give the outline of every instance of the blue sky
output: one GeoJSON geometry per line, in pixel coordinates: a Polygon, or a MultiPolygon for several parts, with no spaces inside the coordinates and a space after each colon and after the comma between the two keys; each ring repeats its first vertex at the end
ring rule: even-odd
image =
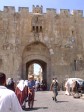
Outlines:
{"type": "Polygon", "coordinates": [[[39,71],[41,67],[41,66],[35,63],[34,66],[34,74],[38,75],[39,71]]]}
{"type": "Polygon", "coordinates": [[[0,10],[3,10],[3,7],[6,6],[15,6],[17,11],[18,7],[29,7],[30,12],[32,8],[32,5],[42,5],[44,9],[45,12],[46,8],[54,8],[58,10],[61,9],[68,9],[72,10],[75,9],[84,10],[84,0],[0,0],[0,10]]]}

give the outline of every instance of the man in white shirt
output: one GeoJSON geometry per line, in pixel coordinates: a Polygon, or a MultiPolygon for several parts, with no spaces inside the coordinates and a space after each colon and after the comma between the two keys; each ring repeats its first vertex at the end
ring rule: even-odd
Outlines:
{"type": "Polygon", "coordinates": [[[12,90],[10,90],[5,87],[6,83],[6,75],[5,74],[0,72],[0,112],[22,112],[22,109],[17,98],[15,94],[12,90]]]}

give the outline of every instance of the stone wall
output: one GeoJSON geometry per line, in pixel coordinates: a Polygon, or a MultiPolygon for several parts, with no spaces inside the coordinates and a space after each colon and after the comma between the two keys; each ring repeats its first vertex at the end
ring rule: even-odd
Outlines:
{"type": "Polygon", "coordinates": [[[72,14],[69,9],[60,9],[60,13],[57,13],[56,9],[48,8],[46,9],[46,13],[43,12],[43,7],[41,6],[33,6],[32,8],[32,12],[29,12],[29,8],[25,7],[20,7],[18,8],[18,12],[16,12],[14,7],[9,6],[5,6],[3,10],[4,11],[0,11],[0,71],[4,72],[6,73],[8,77],[13,77],[17,79],[25,75],[23,71],[24,62],[25,58],[29,60],[34,59],[35,61],[35,55],[34,53],[36,53],[36,59],[45,61],[44,60],[48,59],[46,62],[48,66],[47,71],[47,79],[49,84],[51,82],[49,82],[53,77],[57,77],[59,81],[62,81],[64,78],[69,77],[77,77],[84,78],[84,74],[83,76],[84,70],[84,22],[83,11],[79,10],[73,10],[72,14]],[[33,49],[33,43],[37,43],[35,42],[40,43],[38,47],[39,47],[38,52],[40,53],[35,52],[33,53],[34,47],[33,49]],[[29,56],[28,50],[27,53],[25,50],[27,46],[32,45],[32,50],[28,48],[31,52],[29,56]],[[41,44],[43,44],[44,48],[41,49],[41,44]],[[46,47],[47,51],[46,56],[45,53],[45,49],[46,47]],[[26,53],[26,58],[24,54],[26,53]]]}

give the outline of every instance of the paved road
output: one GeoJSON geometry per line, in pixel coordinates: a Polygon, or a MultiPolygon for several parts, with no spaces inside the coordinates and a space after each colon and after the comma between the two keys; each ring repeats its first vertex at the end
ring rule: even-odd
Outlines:
{"type": "Polygon", "coordinates": [[[64,92],[60,91],[58,96],[57,97],[58,102],[57,103],[52,100],[52,92],[50,91],[43,91],[45,92],[41,91],[40,92],[36,92],[34,106],[35,107],[31,110],[30,111],[27,107],[25,111],[23,111],[23,112],[27,111],[25,112],[29,111],[36,112],[84,112],[84,99],[75,99],[71,96],[64,95],[64,92]]]}

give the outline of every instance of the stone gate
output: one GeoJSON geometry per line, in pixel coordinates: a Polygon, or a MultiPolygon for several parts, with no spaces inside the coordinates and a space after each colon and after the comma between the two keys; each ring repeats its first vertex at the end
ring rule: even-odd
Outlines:
{"type": "Polygon", "coordinates": [[[83,11],[81,10],[73,10],[72,14],[71,11],[67,9],[60,9],[60,13],[57,13],[56,9],[48,8],[46,9],[46,13],[43,12],[43,6],[34,6],[33,4],[32,11],[33,12],[29,12],[29,8],[25,7],[20,7],[18,8],[18,12],[16,12],[14,7],[8,6],[4,6],[4,7],[3,11],[0,11],[0,71],[6,73],[8,77],[12,77],[17,80],[18,78],[22,78],[26,79],[27,77],[28,72],[28,68],[32,63],[36,63],[40,65],[42,67],[43,71],[43,77],[46,81],[49,86],[53,77],[57,77],[60,83],[61,82],[66,78],[71,77],[79,77],[84,79],[84,22],[83,11]]]}

